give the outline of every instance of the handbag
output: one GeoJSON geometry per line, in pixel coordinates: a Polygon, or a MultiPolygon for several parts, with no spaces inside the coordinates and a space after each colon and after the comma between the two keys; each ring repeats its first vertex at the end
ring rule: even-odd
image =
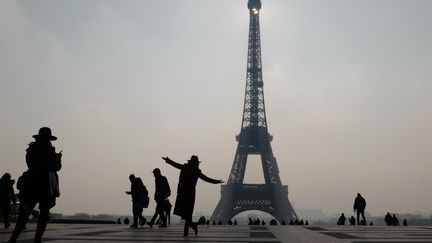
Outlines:
{"type": "Polygon", "coordinates": [[[56,172],[54,171],[49,171],[49,180],[50,192],[50,196],[58,197],[60,196],[59,183],[58,176],[56,172]]]}

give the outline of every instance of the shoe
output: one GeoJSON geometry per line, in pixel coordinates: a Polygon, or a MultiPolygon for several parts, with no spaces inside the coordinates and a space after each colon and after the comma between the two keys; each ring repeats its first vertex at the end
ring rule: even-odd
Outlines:
{"type": "Polygon", "coordinates": [[[153,222],[147,222],[146,224],[151,228],[152,228],[153,224],[153,222]]]}
{"type": "Polygon", "coordinates": [[[139,222],[140,226],[144,226],[146,223],[146,219],[143,217],[144,218],[140,218],[139,222]]]}
{"type": "Polygon", "coordinates": [[[130,228],[137,228],[139,226],[137,224],[134,224],[130,225],[130,228]]]}

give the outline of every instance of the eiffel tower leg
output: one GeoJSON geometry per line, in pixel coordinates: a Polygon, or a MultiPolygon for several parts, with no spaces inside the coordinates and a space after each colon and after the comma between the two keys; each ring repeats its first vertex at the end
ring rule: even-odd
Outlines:
{"type": "Polygon", "coordinates": [[[294,220],[298,218],[294,210],[294,209],[288,199],[288,193],[287,186],[283,186],[282,185],[281,190],[276,190],[276,193],[272,194],[274,195],[273,206],[275,210],[274,216],[281,224],[284,220],[287,224],[290,220],[294,220]]]}
{"type": "Polygon", "coordinates": [[[234,216],[234,199],[231,192],[230,191],[225,189],[227,187],[223,186],[221,188],[221,198],[218,203],[210,219],[212,221],[218,222],[219,220],[223,223],[225,223],[234,216]]]}

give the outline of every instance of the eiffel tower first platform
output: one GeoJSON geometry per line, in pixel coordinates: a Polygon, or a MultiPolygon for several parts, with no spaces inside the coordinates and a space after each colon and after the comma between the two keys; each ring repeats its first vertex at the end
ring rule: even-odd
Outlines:
{"type": "Polygon", "coordinates": [[[222,185],[221,190],[221,198],[211,217],[211,220],[226,222],[236,215],[244,211],[255,210],[263,211],[273,216],[280,222],[298,219],[297,216],[288,198],[288,186],[282,185],[276,159],[273,154],[271,146],[272,137],[268,132],[265,108],[263,87],[261,53],[259,17],[261,6],[261,0],[248,0],[248,7],[250,14],[247,67],[246,83],[243,116],[240,134],[236,137],[238,144],[231,171],[226,185],[222,185]],[[248,155],[260,155],[264,174],[265,184],[244,184],[244,178],[248,155]]]}

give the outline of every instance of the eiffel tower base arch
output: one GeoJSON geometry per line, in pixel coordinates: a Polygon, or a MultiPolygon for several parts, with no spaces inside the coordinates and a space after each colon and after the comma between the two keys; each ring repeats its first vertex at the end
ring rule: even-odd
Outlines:
{"type": "Polygon", "coordinates": [[[244,184],[234,185],[230,185],[222,185],[221,190],[221,198],[210,220],[218,222],[219,220],[224,223],[231,219],[236,215],[246,211],[255,210],[266,212],[274,217],[280,223],[284,222],[288,224],[288,221],[298,219],[291,204],[288,200],[288,187],[283,185],[255,184],[244,184]]]}

